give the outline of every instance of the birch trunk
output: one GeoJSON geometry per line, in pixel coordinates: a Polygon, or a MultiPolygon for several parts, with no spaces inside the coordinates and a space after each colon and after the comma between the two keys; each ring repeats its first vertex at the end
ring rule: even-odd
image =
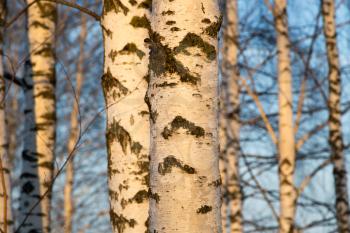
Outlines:
{"type": "MultiPolygon", "coordinates": [[[[22,181],[22,194],[21,206],[22,220],[26,222],[21,226],[21,232],[50,232],[50,210],[51,190],[47,190],[51,187],[53,172],[53,166],[55,143],[56,122],[55,101],[55,60],[54,51],[56,8],[56,4],[45,2],[38,2],[28,9],[28,32],[31,64],[26,64],[32,68],[31,77],[27,77],[29,83],[33,82],[33,87],[29,84],[26,93],[26,108],[25,112],[27,125],[24,149],[23,154],[23,169],[21,177],[22,181]],[[40,200],[40,204],[31,211],[35,203],[40,200]],[[33,101],[29,99],[33,97],[33,101]],[[47,191],[47,195],[43,196],[47,191]]],[[[28,0],[28,5],[34,0],[28,0]]]]}
{"type": "Polygon", "coordinates": [[[347,173],[345,166],[344,151],[344,145],[342,133],[341,116],[340,102],[341,94],[340,66],[336,38],[335,5],[333,0],[322,0],[323,28],[326,41],[327,56],[329,69],[328,73],[329,89],[328,105],[329,111],[328,128],[329,126],[329,142],[331,149],[331,154],[333,165],[333,172],[335,185],[336,203],[335,201],[337,223],[338,227],[338,232],[345,233],[350,232],[350,221],[348,196],[347,173]]]}
{"type": "Polygon", "coordinates": [[[279,123],[279,142],[278,146],[279,152],[279,175],[280,197],[280,233],[290,233],[294,231],[294,220],[296,200],[296,192],[293,179],[295,167],[295,145],[293,121],[293,108],[292,103],[293,99],[292,94],[292,77],[290,59],[290,44],[288,35],[287,12],[286,6],[288,1],[284,0],[276,0],[274,9],[275,25],[277,36],[278,69],[278,73],[279,123]]]}
{"type": "Polygon", "coordinates": [[[226,160],[227,165],[224,183],[225,183],[226,191],[224,197],[228,209],[230,222],[229,225],[229,232],[234,233],[240,233],[243,231],[242,224],[242,196],[240,187],[239,170],[239,164],[238,166],[240,152],[239,133],[240,129],[239,120],[240,119],[239,114],[240,113],[239,98],[240,91],[239,86],[239,71],[237,65],[237,61],[239,52],[238,41],[238,19],[237,0],[227,0],[225,6],[225,11],[223,37],[223,68],[222,66],[223,74],[223,86],[225,111],[226,127],[226,160]]]}
{"type": "Polygon", "coordinates": [[[22,167],[20,179],[21,193],[20,192],[19,220],[19,232],[26,233],[33,229],[33,230],[42,228],[42,224],[41,219],[38,214],[40,213],[40,206],[38,206],[30,212],[33,204],[38,201],[39,189],[37,167],[37,157],[35,153],[36,143],[35,135],[34,112],[33,89],[31,65],[30,59],[25,64],[25,75],[24,80],[26,85],[24,88],[25,105],[24,112],[24,118],[25,126],[23,136],[24,141],[22,155],[22,167]]]}
{"type": "MultiPolygon", "coordinates": [[[[9,149],[8,136],[6,132],[5,107],[6,88],[5,83],[2,58],[3,56],[4,28],[0,27],[0,85],[0,228],[3,233],[12,233],[12,224],[11,201],[11,194],[10,175],[9,156],[8,151],[9,149]]],[[[6,13],[6,4],[5,0],[0,0],[0,21],[5,23],[6,13]]]]}
{"type": "Polygon", "coordinates": [[[104,45],[105,53],[104,74],[102,78],[102,83],[106,104],[107,126],[106,136],[108,152],[108,168],[110,207],[110,216],[114,233],[138,233],[147,232],[149,203],[148,199],[149,161],[149,118],[148,107],[144,100],[148,85],[148,48],[144,41],[148,36],[150,5],[150,1],[132,0],[105,0],[103,13],[102,24],[104,35],[104,45]]]}
{"type": "Polygon", "coordinates": [[[84,80],[83,72],[84,56],[84,45],[86,38],[87,33],[86,24],[86,20],[84,14],[81,17],[81,28],[79,40],[80,40],[80,45],[78,62],[77,67],[76,86],[74,94],[73,106],[72,111],[70,117],[71,126],[70,127],[70,133],[67,147],[68,155],[72,156],[68,162],[66,168],[66,177],[64,189],[64,216],[65,220],[64,233],[72,233],[74,210],[73,188],[74,182],[74,161],[75,147],[77,142],[79,138],[79,102],[81,90],[84,80]]]}
{"type": "Polygon", "coordinates": [[[226,177],[227,165],[227,144],[226,131],[227,133],[226,126],[226,114],[224,102],[225,98],[224,93],[224,86],[222,81],[221,80],[220,87],[220,98],[219,109],[219,131],[220,149],[219,162],[220,176],[222,181],[221,188],[222,197],[221,198],[222,205],[221,206],[221,219],[222,219],[221,223],[223,230],[223,232],[227,232],[229,228],[230,223],[228,217],[228,213],[229,209],[227,193],[226,177]]]}
{"type": "Polygon", "coordinates": [[[152,17],[150,68],[150,83],[147,97],[150,102],[151,134],[150,189],[150,232],[171,233],[179,232],[194,233],[214,233],[221,232],[220,193],[219,155],[218,128],[218,76],[217,53],[218,46],[217,36],[221,23],[219,8],[217,1],[207,0],[202,1],[190,0],[179,0],[173,1],[153,0],[152,17]]]}

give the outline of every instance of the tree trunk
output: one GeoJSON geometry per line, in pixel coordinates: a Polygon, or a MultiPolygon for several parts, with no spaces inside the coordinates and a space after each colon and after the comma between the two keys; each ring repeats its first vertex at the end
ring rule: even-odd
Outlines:
{"type": "Polygon", "coordinates": [[[226,131],[227,133],[226,126],[226,114],[224,102],[225,98],[224,93],[224,88],[225,88],[222,81],[221,80],[220,87],[220,92],[219,115],[219,131],[220,149],[219,162],[220,176],[222,181],[221,188],[222,197],[221,199],[222,203],[221,208],[221,219],[222,219],[221,223],[223,231],[223,232],[227,232],[230,226],[229,227],[230,222],[228,218],[229,213],[228,215],[229,207],[227,193],[226,174],[228,162],[227,164],[227,142],[226,131]]]}
{"type": "Polygon", "coordinates": [[[229,228],[231,233],[240,233],[243,231],[242,224],[242,196],[240,187],[239,170],[239,164],[238,166],[240,150],[239,135],[240,127],[239,123],[240,115],[239,96],[240,92],[239,83],[239,71],[237,65],[239,51],[238,42],[238,19],[237,0],[226,0],[225,11],[223,37],[223,65],[222,70],[223,74],[222,79],[222,92],[224,92],[224,104],[226,124],[226,160],[226,172],[224,182],[224,186],[226,187],[226,191],[224,194],[224,202],[229,210],[229,228]]]}
{"type": "Polygon", "coordinates": [[[340,100],[341,94],[340,65],[337,47],[336,36],[335,8],[333,0],[322,0],[323,27],[326,43],[327,54],[329,70],[328,72],[329,90],[328,104],[329,112],[328,126],[329,128],[329,142],[331,149],[331,156],[333,164],[333,170],[335,186],[336,202],[335,201],[337,223],[338,227],[338,232],[345,233],[350,232],[350,221],[348,197],[347,174],[345,166],[345,161],[343,152],[344,148],[343,138],[342,134],[340,100]]]}
{"type": "Polygon", "coordinates": [[[81,17],[81,28],[79,40],[80,40],[80,51],[78,60],[77,69],[75,94],[73,102],[73,106],[72,111],[70,117],[71,126],[70,127],[70,133],[67,147],[68,155],[72,157],[70,157],[66,167],[66,177],[64,189],[64,214],[65,222],[64,233],[71,233],[73,229],[74,201],[73,196],[74,174],[74,161],[75,147],[77,142],[79,138],[79,103],[81,90],[84,80],[83,66],[84,62],[84,45],[86,38],[87,33],[86,24],[86,19],[83,14],[81,17]]]}
{"type": "MultiPolygon", "coordinates": [[[[0,29],[0,48],[1,52],[0,57],[0,228],[3,233],[12,233],[12,224],[11,201],[11,193],[10,176],[10,172],[8,148],[8,136],[6,132],[5,107],[6,88],[4,76],[2,57],[3,59],[3,53],[4,31],[2,27],[0,29]]],[[[5,0],[0,0],[0,21],[5,23],[6,13],[6,4],[5,0]]]]}
{"type": "MultiPolygon", "coordinates": [[[[55,35],[56,5],[48,2],[38,2],[28,9],[28,31],[31,65],[29,62],[27,66],[31,66],[32,70],[31,74],[32,80],[27,76],[29,85],[26,91],[26,111],[25,109],[27,127],[24,145],[23,158],[23,169],[21,177],[22,181],[22,194],[21,206],[22,220],[26,222],[21,226],[21,232],[50,232],[50,214],[51,186],[53,174],[53,167],[55,143],[56,124],[55,91],[55,60],[54,49],[55,35]],[[32,210],[34,204],[40,200],[40,204],[32,210]],[[31,80],[33,83],[33,89],[30,84],[31,80]],[[33,101],[29,100],[32,94],[33,101]],[[34,116],[34,122],[31,120],[34,116]]],[[[33,0],[28,0],[29,5],[33,0]]]]}
{"type": "Polygon", "coordinates": [[[172,233],[179,232],[194,233],[221,232],[220,195],[220,178],[218,162],[219,153],[218,128],[218,74],[217,55],[218,43],[217,36],[221,23],[218,1],[206,0],[201,1],[187,0],[166,1],[160,0],[153,0],[153,9],[151,37],[150,72],[150,83],[147,97],[150,105],[151,131],[150,198],[150,232],[172,233]]]}
{"type": "MultiPolygon", "coordinates": [[[[0,94],[0,228],[3,233],[11,233],[13,229],[12,215],[11,206],[11,183],[10,170],[9,147],[8,136],[6,132],[5,106],[6,98],[6,86],[4,77],[3,58],[4,34],[4,30],[1,26],[0,31],[0,94]]],[[[0,0],[0,18],[1,22],[5,22],[7,10],[5,0],[0,0]]]]}
{"type": "Polygon", "coordinates": [[[295,167],[295,145],[293,121],[293,108],[292,103],[293,99],[292,94],[292,79],[290,59],[290,44],[288,34],[288,30],[286,6],[286,0],[276,0],[274,9],[275,25],[277,36],[278,69],[278,79],[279,117],[279,142],[278,146],[279,152],[279,174],[280,196],[280,233],[291,233],[293,230],[296,200],[296,192],[293,179],[295,167]]]}
{"type": "Polygon", "coordinates": [[[102,86],[106,102],[107,128],[106,137],[108,153],[108,168],[110,207],[110,218],[115,233],[138,233],[147,232],[149,203],[148,199],[149,161],[149,117],[148,108],[144,100],[147,90],[149,50],[144,41],[148,36],[150,5],[150,1],[105,0],[103,13],[102,24],[104,36],[105,59],[104,68],[104,74],[102,78],[102,86]]]}

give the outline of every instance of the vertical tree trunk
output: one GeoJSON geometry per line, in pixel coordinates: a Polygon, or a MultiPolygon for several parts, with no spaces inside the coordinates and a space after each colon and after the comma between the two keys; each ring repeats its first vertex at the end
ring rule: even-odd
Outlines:
{"type": "Polygon", "coordinates": [[[322,0],[323,27],[326,43],[327,54],[329,70],[328,72],[329,90],[328,104],[329,112],[328,126],[329,128],[329,142],[331,149],[331,156],[333,164],[333,170],[335,185],[336,203],[336,214],[338,229],[340,233],[350,232],[350,221],[348,197],[347,174],[345,166],[345,161],[343,153],[344,147],[341,122],[341,111],[340,106],[341,90],[340,67],[336,38],[335,6],[334,0],[322,0]]]}
{"type": "Polygon", "coordinates": [[[148,203],[149,157],[149,115],[147,105],[144,101],[148,85],[148,48],[144,41],[148,37],[150,1],[132,0],[105,0],[103,13],[102,24],[104,35],[105,61],[104,66],[104,74],[102,78],[102,85],[106,103],[107,125],[106,137],[108,152],[108,168],[110,207],[110,218],[115,233],[138,233],[147,232],[149,201],[148,203]]]}
{"type": "Polygon", "coordinates": [[[39,189],[37,167],[37,157],[35,153],[36,143],[35,135],[33,90],[32,73],[30,60],[27,60],[25,64],[25,74],[24,79],[25,83],[24,92],[25,101],[24,116],[24,120],[25,124],[23,136],[24,141],[22,155],[22,167],[20,179],[21,193],[20,192],[19,221],[19,228],[21,233],[26,233],[33,229],[33,230],[42,228],[42,224],[41,219],[38,214],[40,213],[40,205],[31,211],[34,203],[38,201],[39,189]]]}
{"type": "Polygon", "coordinates": [[[242,205],[241,201],[242,197],[240,186],[239,171],[239,164],[238,166],[240,152],[239,133],[240,129],[239,122],[240,117],[239,102],[239,96],[240,92],[239,85],[239,71],[237,65],[239,49],[238,44],[238,19],[237,0],[227,0],[225,7],[223,41],[223,68],[222,66],[223,75],[222,86],[224,94],[225,117],[226,121],[226,159],[227,167],[224,181],[226,189],[224,201],[229,209],[230,229],[230,233],[240,233],[243,231],[242,226],[242,205]]]}
{"type": "MultiPolygon", "coordinates": [[[[11,233],[12,229],[11,196],[10,173],[9,159],[8,152],[8,140],[6,131],[5,110],[5,101],[6,89],[4,75],[2,57],[3,59],[3,53],[4,31],[1,25],[0,28],[0,90],[0,228],[3,233],[11,233]]],[[[6,13],[6,4],[5,0],[0,0],[0,21],[5,23],[6,13]]]]}
{"type": "Polygon", "coordinates": [[[226,114],[224,102],[225,98],[224,93],[224,88],[225,88],[222,81],[221,80],[220,87],[220,92],[219,115],[219,135],[220,147],[219,164],[220,176],[222,181],[221,188],[222,197],[221,199],[222,203],[221,208],[221,219],[222,219],[221,223],[223,231],[223,232],[227,232],[229,228],[230,220],[229,222],[228,215],[229,207],[227,193],[226,175],[227,167],[227,142],[226,131],[227,133],[226,126],[226,114]]]}
{"type": "MultiPolygon", "coordinates": [[[[22,196],[21,207],[22,217],[25,222],[21,228],[21,232],[50,232],[50,210],[51,190],[49,190],[52,181],[56,126],[55,95],[55,57],[54,52],[56,9],[56,5],[48,2],[38,2],[28,9],[28,33],[30,49],[30,56],[32,72],[33,90],[29,86],[26,92],[26,116],[28,120],[27,130],[28,136],[26,136],[23,154],[23,169],[21,177],[22,181],[22,196]],[[40,205],[32,211],[33,205],[40,200],[40,205]],[[33,94],[33,102],[27,99],[33,94]],[[32,116],[35,119],[32,126],[31,121],[32,116]],[[33,109],[29,106],[33,104],[33,109]],[[47,195],[42,195],[48,191],[47,195]]],[[[28,0],[29,5],[33,0],[28,0]]]]}
{"type": "Polygon", "coordinates": [[[151,39],[150,69],[150,83],[147,97],[150,102],[151,130],[150,198],[150,232],[172,233],[179,232],[194,233],[221,232],[220,199],[220,179],[218,161],[218,76],[217,55],[218,43],[217,36],[221,23],[219,8],[217,1],[207,0],[200,1],[190,0],[179,0],[173,1],[153,0],[153,8],[151,39]]]}
{"type": "Polygon", "coordinates": [[[295,167],[295,151],[293,119],[292,92],[292,77],[290,61],[290,44],[288,34],[286,0],[276,0],[274,9],[275,25],[277,36],[278,68],[278,79],[279,117],[279,142],[278,146],[279,152],[279,173],[280,195],[280,233],[289,233],[293,232],[293,228],[296,202],[296,192],[293,179],[295,167]]]}
{"type": "Polygon", "coordinates": [[[86,20],[85,15],[82,14],[81,19],[81,28],[79,40],[80,47],[79,51],[80,51],[78,60],[77,69],[75,94],[73,102],[73,106],[72,111],[70,117],[70,122],[71,124],[70,129],[70,133],[67,147],[68,155],[72,156],[67,164],[66,171],[66,177],[64,189],[64,214],[65,222],[64,233],[71,233],[73,229],[74,202],[73,197],[74,173],[74,157],[75,151],[74,151],[79,135],[79,103],[81,90],[84,80],[83,66],[84,62],[84,45],[86,38],[87,33],[86,24],[86,20]]]}

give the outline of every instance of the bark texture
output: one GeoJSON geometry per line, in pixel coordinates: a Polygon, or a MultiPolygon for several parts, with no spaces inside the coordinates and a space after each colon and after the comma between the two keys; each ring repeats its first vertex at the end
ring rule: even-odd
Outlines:
{"type": "Polygon", "coordinates": [[[153,0],[150,36],[151,53],[150,58],[150,82],[147,97],[150,106],[151,130],[150,192],[150,232],[169,233],[181,232],[194,233],[214,233],[221,232],[220,193],[220,186],[221,182],[218,163],[219,152],[218,129],[218,74],[217,53],[218,45],[217,36],[221,23],[221,18],[217,1],[207,0],[202,1],[192,0],[179,0],[173,1],[153,0]]]}
{"type": "Polygon", "coordinates": [[[279,153],[279,175],[280,197],[280,214],[279,233],[290,233],[294,231],[294,220],[296,200],[296,190],[294,186],[295,156],[295,145],[293,119],[293,107],[292,103],[293,99],[292,94],[292,77],[290,59],[290,43],[288,35],[288,30],[286,0],[275,0],[274,13],[276,34],[277,34],[278,71],[278,79],[279,117],[279,141],[278,145],[279,153]]]}
{"type": "Polygon", "coordinates": [[[222,83],[222,87],[224,106],[223,112],[224,110],[226,125],[225,130],[226,144],[220,144],[225,147],[225,172],[223,182],[224,191],[223,196],[223,204],[228,210],[228,220],[224,230],[233,233],[240,233],[243,231],[242,224],[242,196],[240,187],[239,168],[238,164],[240,151],[239,134],[240,129],[239,118],[240,109],[239,102],[239,96],[240,92],[239,83],[239,71],[237,65],[239,51],[238,42],[238,19],[237,0],[227,0],[225,6],[223,38],[222,83]]]}
{"type": "Polygon", "coordinates": [[[65,220],[64,233],[71,233],[73,229],[74,203],[73,193],[74,181],[74,157],[76,144],[79,139],[79,103],[81,91],[84,80],[83,66],[84,62],[84,45],[86,38],[87,32],[86,23],[86,19],[83,14],[81,17],[81,29],[79,39],[79,43],[80,51],[77,65],[76,86],[74,93],[75,95],[74,97],[72,111],[70,117],[70,133],[67,147],[68,155],[72,157],[67,159],[69,159],[66,168],[66,177],[64,189],[64,216],[65,220]]]}
{"type": "MultiPolygon", "coordinates": [[[[53,174],[53,167],[55,143],[56,126],[55,95],[55,60],[54,49],[55,35],[56,5],[48,2],[38,2],[28,9],[28,32],[30,52],[30,61],[27,62],[28,70],[32,70],[26,78],[26,107],[25,111],[26,123],[26,131],[23,154],[23,168],[21,176],[21,204],[20,208],[22,225],[20,231],[25,233],[34,232],[50,232],[50,214],[51,186],[53,174]],[[40,199],[40,204],[33,209],[33,205],[37,203],[40,199]]],[[[28,5],[34,0],[28,0],[28,5]]]]}
{"type": "Polygon", "coordinates": [[[144,100],[147,90],[149,56],[149,50],[145,41],[148,37],[149,22],[148,18],[150,13],[151,1],[134,0],[130,1],[124,0],[105,0],[103,13],[102,24],[104,35],[104,45],[105,53],[104,74],[102,78],[102,86],[106,102],[107,128],[106,137],[108,152],[108,168],[110,207],[110,217],[114,233],[138,233],[147,232],[149,203],[148,199],[149,165],[149,114],[147,105],[144,100]]]}
{"type": "Polygon", "coordinates": [[[6,87],[5,83],[3,65],[3,50],[4,34],[4,30],[2,26],[5,21],[6,17],[6,0],[0,0],[0,19],[1,23],[0,28],[0,228],[3,233],[11,233],[13,229],[12,228],[11,198],[10,172],[9,149],[8,136],[6,131],[5,108],[6,87]]]}
{"type": "Polygon", "coordinates": [[[331,149],[331,157],[333,164],[333,171],[335,187],[336,200],[335,204],[336,210],[336,215],[338,228],[338,232],[345,233],[350,232],[350,221],[348,196],[347,173],[345,166],[344,149],[344,145],[342,133],[341,116],[340,102],[341,94],[340,64],[337,46],[336,37],[335,6],[335,2],[332,0],[322,0],[323,28],[326,41],[327,56],[329,69],[328,73],[329,91],[328,101],[329,115],[328,123],[329,131],[329,142],[331,149]]]}

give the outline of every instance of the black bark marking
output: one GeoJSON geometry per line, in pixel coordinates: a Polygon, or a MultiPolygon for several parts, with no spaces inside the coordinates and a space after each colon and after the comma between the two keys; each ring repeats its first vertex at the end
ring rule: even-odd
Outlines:
{"type": "Polygon", "coordinates": [[[129,0],[129,3],[133,6],[137,4],[137,1],[133,0],[129,0]]]}
{"type": "Polygon", "coordinates": [[[180,31],[180,28],[176,27],[171,27],[170,30],[172,32],[180,31]]]}
{"type": "Polygon", "coordinates": [[[136,28],[145,28],[149,30],[151,30],[151,27],[150,22],[146,16],[147,15],[145,15],[141,17],[139,16],[135,16],[131,19],[130,24],[131,25],[136,28]]]}
{"type": "Polygon", "coordinates": [[[171,173],[173,167],[179,168],[181,170],[189,174],[195,174],[196,172],[194,168],[186,164],[182,164],[184,163],[182,162],[174,157],[175,156],[170,155],[165,158],[164,159],[162,163],[159,163],[158,168],[158,172],[162,175],[164,175],[168,173],[171,173]]]}
{"type": "Polygon", "coordinates": [[[118,13],[122,11],[126,16],[129,11],[129,9],[124,5],[123,4],[120,0],[105,0],[104,3],[104,14],[106,14],[111,11],[114,10],[115,10],[116,13],[118,13]]]}
{"type": "Polygon", "coordinates": [[[138,7],[139,8],[143,8],[151,10],[152,8],[152,0],[145,0],[139,4],[138,7]]]}
{"type": "Polygon", "coordinates": [[[141,190],[139,191],[135,194],[133,198],[129,199],[129,203],[135,202],[139,204],[143,202],[143,201],[148,199],[149,195],[148,191],[144,190],[141,190]]]}
{"type": "Polygon", "coordinates": [[[41,2],[39,3],[38,1],[37,5],[40,10],[40,17],[42,18],[46,18],[53,22],[55,22],[57,17],[57,13],[55,4],[46,2],[46,3],[41,2]]]}
{"type": "Polygon", "coordinates": [[[202,2],[201,3],[201,9],[203,13],[204,15],[205,13],[205,8],[202,2]]]}
{"type": "Polygon", "coordinates": [[[35,50],[33,54],[35,55],[39,55],[45,57],[50,57],[50,58],[54,57],[54,51],[52,47],[51,43],[45,43],[40,46],[40,49],[36,50],[35,50]]]}
{"type": "Polygon", "coordinates": [[[169,11],[164,11],[161,13],[163,16],[168,15],[173,15],[176,13],[174,11],[168,10],[169,11]]]}
{"type": "Polygon", "coordinates": [[[212,211],[212,207],[207,205],[205,205],[201,206],[197,211],[197,214],[205,214],[211,211],[212,211]]]}
{"type": "Polygon", "coordinates": [[[181,52],[188,54],[188,52],[186,50],[187,48],[192,47],[196,47],[200,49],[205,54],[208,59],[212,61],[216,59],[216,51],[215,47],[207,42],[206,42],[199,36],[193,33],[188,33],[179,44],[179,46],[175,48],[174,49],[175,53],[177,54],[181,52]]]}
{"type": "Polygon", "coordinates": [[[197,126],[193,123],[180,116],[176,116],[172,121],[170,124],[170,126],[165,127],[162,133],[163,138],[167,139],[172,136],[172,134],[180,128],[182,128],[187,129],[187,133],[192,135],[198,138],[199,137],[204,137],[205,133],[205,130],[201,127],[197,126]]]}
{"type": "Polygon", "coordinates": [[[36,20],[32,22],[30,26],[37,28],[40,27],[44,29],[48,30],[51,28],[49,27],[43,23],[39,21],[36,20]]]}
{"type": "Polygon", "coordinates": [[[166,25],[172,25],[176,24],[176,21],[170,20],[166,22],[166,25]]]}
{"type": "Polygon", "coordinates": [[[150,198],[155,200],[157,204],[158,202],[159,204],[160,198],[160,197],[157,193],[153,193],[150,189],[149,191],[149,196],[150,198]]]}
{"type": "Polygon", "coordinates": [[[123,215],[119,215],[116,213],[111,209],[110,212],[110,218],[114,229],[117,229],[118,233],[123,233],[127,226],[131,228],[135,228],[133,227],[137,224],[135,220],[133,219],[126,219],[123,215]]]}
{"type": "Polygon", "coordinates": [[[204,18],[201,22],[206,24],[210,24],[211,22],[212,21],[208,18],[204,18]]]}
{"type": "Polygon", "coordinates": [[[177,85],[177,83],[169,83],[166,81],[160,84],[156,84],[156,87],[173,87],[177,85]]]}
{"type": "Polygon", "coordinates": [[[25,192],[23,193],[29,194],[34,191],[35,188],[31,181],[27,181],[22,187],[22,192],[25,192]]]}
{"type": "Polygon", "coordinates": [[[168,45],[163,45],[161,42],[163,39],[159,34],[154,32],[150,32],[151,43],[150,60],[149,66],[152,71],[158,76],[162,75],[162,74],[167,72],[171,74],[175,73],[180,76],[180,81],[190,83],[195,85],[200,79],[199,77],[193,76],[185,66],[179,61],[175,57],[174,51],[167,46],[168,45]]]}
{"type": "Polygon", "coordinates": [[[221,178],[218,179],[208,184],[208,186],[210,186],[219,187],[222,183],[222,182],[221,178]]]}
{"type": "Polygon", "coordinates": [[[117,121],[113,120],[112,124],[109,125],[107,129],[106,136],[107,141],[110,146],[113,141],[117,141],[119,142],[123,152],[125,153],[126,155],[128,146],[130,147],[130,151],[135,154],[138,155],[142,149],[142,145],[138,142],[133,141],[130,135],[117,121]]]}
{"type": "Polygon", "coordinates": [[[53,90],[44,90],[42,91],[41,91],[35,95],[34,96],[35,98],[39,97],[47,99],[55,99],[55,92],[54,94],[53,90]]]}
{"type": "Polygon", "coordinates": [[[56,112],[49,112],[47,113],[46,113],[40,116],[42,118],[46,120],[47,121],[52,122],[56,122],[56,112]]]}
{"type": "Polygon", "coordinates": [[[112,75],[109,68],[108,68],[106,73],[102,76],[101,81],[102,79],[102,85],[105,98],[107,98],[108,94],[110,94],[111,90],[113,90],[113,91],[112,95],[114,99],[119,98],[122,96],[127,94],[128,93],[128,89],[119,82],[119,80],[112,76],[112,75]]]}
{"type": "MultiPolygon", "coordinates": [[[[213,38],[217,38],[217,36],[221,26],[223,18],[222,15],[221,15],[216,22],[211,23],[208,27],[204,28],[206,29],[204,30],[206,34],[213,38]]],[[[205,22],[207,22],[206,20],[205,22]]],[[[203,20],[202,21],[203,23],[203,20]]]]}
{"type": "Polygon", "coordinates": [[[134,53],[138,56],[141,61],[142,59],[145,55],[145,53],[141,50],[137,48],[136,44],[132,43],[129,43],[125,45],[122,50],[121,49],[118,53],[122,55],[126,54],[130,54],[134,53]]]}
{"type": "Polygon", "coordinates": [[[150,116],[150,118],[154,124],[156,121],[156,117],[157,119],[158,113],[156,111],[152,111],[151,105],[147,92],[144,98],[144,101],[148,107],[150,116]]]}

